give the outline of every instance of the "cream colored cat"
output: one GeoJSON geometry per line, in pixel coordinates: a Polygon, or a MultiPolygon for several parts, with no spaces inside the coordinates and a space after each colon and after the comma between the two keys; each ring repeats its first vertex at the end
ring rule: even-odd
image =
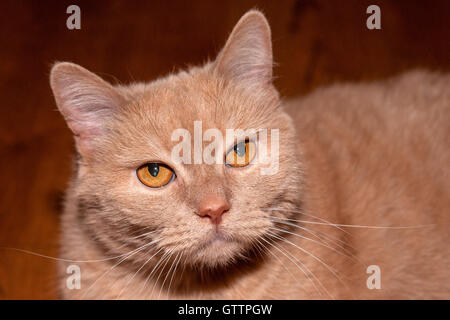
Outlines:
{"type": "Polygon", "coordinates": [[[113,86],[81,67],[70,63],[56,63],[51,72],[51,84],[58,107],[74,134],[78,153],[75,174],[68,190],[62,225],[61,258],[69,260],[60,264],[62,297],[97,299],[217,299],[253,299],[450,298],[450,76],[423,72],[411,72],[380,83],[337,85],[321,89],[303,98],[282,102],[272,83],[272,54],[270,29],[264,16],[259,11],[249,11],[238,23],[215,61],[145,84],[113,86]],[[171,139],[174,130],[183,128],[193,133],[193,121],[202,121],[203,131],[215,127],[224,133],[229,128],[279,129],[279,166],[277,174],[260,175],[261,164],[252,161],[260,142],[244,139],[223,149],[224,164],[198,164],[176,163],[170,153],[178,142],[171,139]],[[81,289],[68,289],[66,267],[75,263],[81,268],[81,289]],[[238,158],[243,158],[244,164],[233,163],[238,158]]]}

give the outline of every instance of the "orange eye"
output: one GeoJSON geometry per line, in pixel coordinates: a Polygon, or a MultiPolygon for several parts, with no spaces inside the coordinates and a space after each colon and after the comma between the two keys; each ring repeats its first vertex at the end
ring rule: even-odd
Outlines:
{"type": "Polygon", "coordinates": [[[226,165],[233,167],[242,167],[246,166],[254,159],[256,152],[256,144],[252,141],[243,141],[238,143],[227,153],[226,158],[226,165]]]}
{"type": "Polygon", "coordinates": [[[171,168],[164,164],[160,163],[147,163],[139,168],[137,171],[137,175],[140,181],[145,185],[152,188],[158,188],[168,184],[175,178],[175,174],[171,168]]]}

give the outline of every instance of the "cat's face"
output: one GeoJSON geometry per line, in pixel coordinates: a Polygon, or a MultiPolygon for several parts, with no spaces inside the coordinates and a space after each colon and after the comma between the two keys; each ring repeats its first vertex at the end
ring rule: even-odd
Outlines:
{"type": "MultiPolygon", "coordinates": [[[[81,156],[77,178],[73,189],[78,200],[82,223],[100,244],[118,255],[154,242],[143,251],[161,256],[166,255],[192,265],[212,266],[229,263],[246,254],[274,226],[270,216],[276,213],[267,208],[295,206],[299,185],[298,166],[294,141],[294,130],[290,119],[280,108],[278,95],[271,83],[272,63],[269,28],[264,18],[260,13],[249,13],[240,21],[217,60],[200,68],[196,68],[147,84],[113,87],[85,70],[72,64],[58,64],[52,70],[52,85],[58,105],[76,136],[77,148],[81,156]],[[268,133],[267,153],[273,152],[275,142],[279,150],[277,171],[261,175],[261,169],[270,166],[254,160],[241,166],[231,166],[226,163],[227,154],[241,141],[251,141],[255,157],[261,152],[258,134],[254,140],[226,141],[226,129],[266,129],[268,133]],[[221,163],[194,163],[194,151],[188,161],[180,162],[173,158],[173,151],[180,140],[173,141],[172,135],[178,128],[190,133],[189,145],[193,151],[200,146],[205,149],[210,143],[194,132],[194,121],[201,124],[201,133],[214,128],[224,136],[222,148],[214,156],[226,159],[221,163]],[[150,170],[148,164],[159,164],[157,175],[165,170],[167,177],[160,185],[152,186],[144,183],[138,169],[150,170]],[[272,129],[279,130],[278,140],[271,140],[272,129]]],[[[138,255],[134,258],[146,260],[148,255],[138,255]]]]}

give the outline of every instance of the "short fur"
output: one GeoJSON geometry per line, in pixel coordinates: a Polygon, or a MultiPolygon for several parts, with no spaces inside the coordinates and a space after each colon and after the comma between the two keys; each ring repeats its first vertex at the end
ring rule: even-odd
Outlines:
{"type": "Polygon", "coordinates": [[[333,85],[296,100],[281,101],[272,83],[272,54],[269,25],[260,11],[250,11],[239,22],[215,61],[149,83],[113,86],[79,66],[69,63],[57,63],[51,71],[51,84],[58,107],[74,133],[78,155],[75,174],[68,190],[62,225],[61,258],[80,261],[82,290],[69,290],[66,286],[66,268],[72,262],[61,262],[61,290],[63,298],[122,299],[206,299],[419,298],[450,298],[450,75],[416,71],[377,83],[333,85]],[[178,128],[193,129],[194,120],[202,120],[204,131],[208,128],[263,128],[280,130],[280,169],[275,175],[259,175],[258,164],[236,169],[217,164],[185,165],[171,163],[172,131],[178,128]],[[163,162],[173,167],[178,177],[164,188],[152,190],[140,183],[135,174],[136,168],[149,161],[163,162]],[[202,199],[211,194],[226,198],[232,207],[223,216],[219,234],[208,220],[195,214],[202,199]],[[381,290],[368,290],[366,267],[377,264],[381,269],[381,290]],[[144,249],[125,256],[144,245],[144,249]]]}

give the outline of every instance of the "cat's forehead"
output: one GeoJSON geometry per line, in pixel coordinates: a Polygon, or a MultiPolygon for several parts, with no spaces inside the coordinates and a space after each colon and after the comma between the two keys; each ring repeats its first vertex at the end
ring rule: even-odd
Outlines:
{"type": "Polygon", "coordinates": [[[225,137],[228,130],[268,129],[278,127],[275,107],[277,99],[273,94],[246,92],[227,83],[206,71],[198,72],[191,71],[167,77],[148,84],[142,84],[128,89],[127,95],[133,94],[134,102],[124,108],[122,115],[126,117],[117,122],[115,130],[120,132],[116,137],[130,150],[141,150],[143,145],[148,146],[159,155],[163,154],[170,155],[171,148],[178,143],[180,131],[188,132],[193,141],[196,136],[202,138],[207,129],[217,129],[225,137]]]}
{"type": "Polygon", "coordinates": [[[248,102],[242,103],[238,93],[227,87],[218,79],[204,74],[194,75],[183,74],[162,79],[141,88],[141,93],[136,93],[136,100],[132,108],[127,110],[129,116],[133,122],[149,121],[156,130],[168,133],[176,129],[181,128],[191,131],[195,121],[201,121],[203,128],[216,128],[223,131],[228,128],[247,127],[246,118],[254,120],[256,115],[251,115],[251,109],[248,105],[248,102]]]}

